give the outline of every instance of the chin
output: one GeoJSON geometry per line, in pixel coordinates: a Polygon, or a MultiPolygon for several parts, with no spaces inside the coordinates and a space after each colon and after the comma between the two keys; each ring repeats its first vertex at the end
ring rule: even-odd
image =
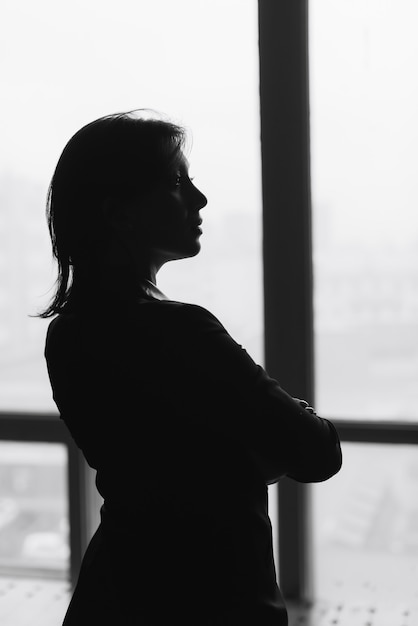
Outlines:
{"type": "Polygon", "coordinates": [[[172,260],[178,259],[178,260],[182,259],[191,258],[197,256],[201,250],[201,246],[200,242],[196,241],[194,245],[190,245],[187,249],[185,248],[177,253],[175,257],[172,258],[172,260]]]}
{"type": "Polygon", "coordinates": [[[191,256],[195,256],[200,253],[201,249],[201,246],[200,241],[197,240],[195,243],[193,253],[192,251],[191,256]]]}

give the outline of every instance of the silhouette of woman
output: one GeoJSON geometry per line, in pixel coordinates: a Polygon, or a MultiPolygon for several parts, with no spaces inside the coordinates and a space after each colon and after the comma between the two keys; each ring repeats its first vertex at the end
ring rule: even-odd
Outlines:
{"type": "Polygon", "coordinates": [[[47,215],[53,253],[59,265],[56,291],[50,306],[39,316],[52,317],[46,339],[45,353],[54,399],[61,417],[90,466],[96,470],[96,486],[104,499],[99,526],[89,545],[63,625],[68,626],[116,625],[131,626],[279,626],[287,624],[286,608],[276,582],[270,522],[267,511],[267,486],[286,475],[300,482],[324,481],[338,471],[342,463],[338,435],[330,422],[317,416],[308,403],[291,398],[231,337],[219,321],[203,307],[171,300],[156,287],[156,274],[165,262],[197,255],[200,249],[201,213],[208,200],[189,178],[184,129],[158,115],[139,111],[105,116],[85,126],[70,139],[59,159],[48,192],[47,215]]]}

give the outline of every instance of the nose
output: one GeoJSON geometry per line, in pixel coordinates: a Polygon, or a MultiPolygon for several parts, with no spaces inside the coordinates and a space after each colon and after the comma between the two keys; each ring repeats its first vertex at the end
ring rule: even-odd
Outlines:
{"type": "Polygon", "coordinates": [[[206,206],[208,201],[206,197],[197,187],[193,185],[194,191],[195,196],[194,201],[197,210],[201,210],[202,209],[206,206]]]}

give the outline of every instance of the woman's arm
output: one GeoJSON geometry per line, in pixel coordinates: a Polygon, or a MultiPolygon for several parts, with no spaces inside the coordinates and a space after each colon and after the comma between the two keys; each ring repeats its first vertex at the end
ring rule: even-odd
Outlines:
{"type": "Polygon", "coordinates": [[[331,422],[314,414],[305,402],[293,398],[253,360],[242,347],[233,340],[222,325],[211,313],[200,307],[192,305],[177,306],[174,316],[176,330],[168,340],[167,359],[172,354],[177,354],[177,368],[182,371],[183,380],[179,383],[175,375],[176,387],[172,393],[187,397],[186,405],[196,408],[196,415],[203,416],[208,427],[245,447],[254,460],[266,483],[273,483],[285,474],[300,482],[316,482],[325,480],[339,471],[342,461],[340,442],[335,428],[331,422]]]}

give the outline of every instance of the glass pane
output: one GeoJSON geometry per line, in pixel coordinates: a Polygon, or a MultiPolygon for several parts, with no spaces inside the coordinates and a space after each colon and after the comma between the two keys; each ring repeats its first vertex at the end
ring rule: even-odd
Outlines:
{"type": "Polygon", "coordinates": [[[278,516],[278,504],[279,500],[278,495],[278,484],[277,483],[268,486],[268,514],[271,522],[272,528],[273,550],[274,557],[276,570],[276,576],[279,583],[279,547],[278,524],[279,523],[278,516]]]}
{"type": "Polygon", "coordinates": [[[413,0],[310,0],[310,73],[314,252],[317,407],[321,414],[337,417],[416,420],[418,416],[418,194],[416,148],[418,137],[417,109],[418,105],[417,39],[418,4],[413,0]]]}
{"type": "Polygon", "coordinates": [[[313,578],[315,586],[315,597],[319,600],[330,600],[334,603],[345,602],[389,604],[395,606],[413,604],[418,608],[418,591],[416,583],[418,578],[418,452],[417,446],[343,443],[344,469],[331,480],[311,486],[313,517],[313,578]]]}
{"type": "Polygon", "coordinates": [[[67,448],[62,444],[0,442],[0,573],[5,574],[24,571],[28,575],[36,571],[48,575],[67,577],[69,568],[69,526],[67,488],[67,448]]]}
{"type": "Polygon", "coordinates": [[[4,2],[0,11],[0,52],[7,60],[1,75],[2,96],[0,175],[1,222],[0,235],[0,267],[2,291],[0,302],[0,409],[55,410],[42,357],[47,321],[27,317],[46,305],[55,278],[44,216],[45,195],[55,164],[67,140],[85,123],[111,112],[147,107],[159,110],[192,129],[193,146],[190,157],[192,175],[210,202],[203,212],[202,252],[197,258],[168,265],[162,270],[159,285],[169,297],[201,304],[211,310],[259,363],[262,359],[261,234],[261,210],[259,134],[257,1],[253,0],[152,0],[121,0],[116,4],[108,0],[74,1],[66,7],[51,0],[4,2]]]}

